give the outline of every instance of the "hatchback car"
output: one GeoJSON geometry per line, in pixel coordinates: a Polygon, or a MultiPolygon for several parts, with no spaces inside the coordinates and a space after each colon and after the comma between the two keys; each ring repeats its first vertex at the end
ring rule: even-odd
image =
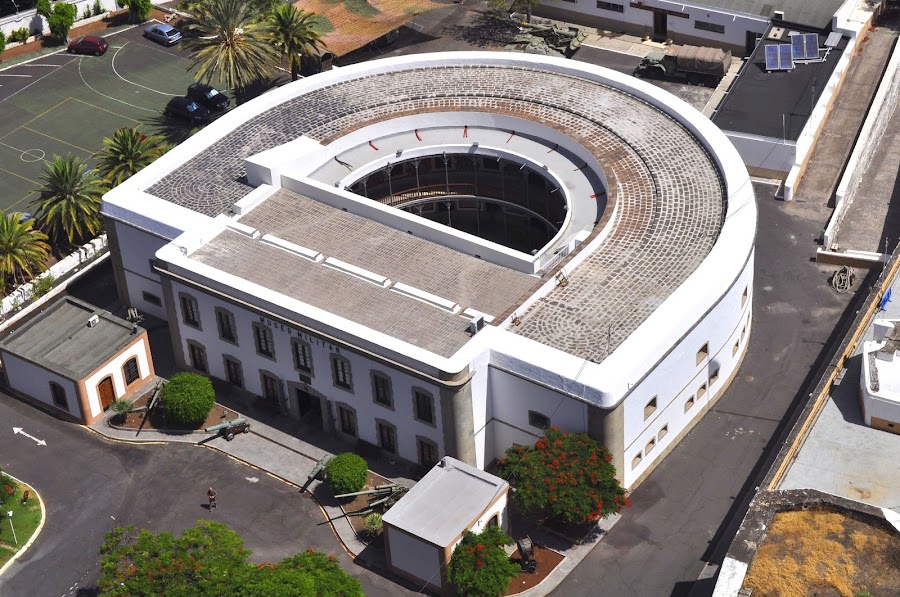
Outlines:
{"type": "Polygon", "coordinates": [[[97,36],[85,36],[72,40],[68,45],[67,51],[70,53],[83,54],[91,54],[99,56],[104,54],[108,50],[109,44],[105,38],[97,36]]]}
{"type": "Polygon", "coordinates": [[[211,114],[209,110],[191,99],[187,97],[175,97],[170,100],[165,109],[166,116],[183,118],[195,123],[205,122],[209,120],[211,114]]]}
{"type": "Polygon", "coordinates": [[[154,24],[145,28],[144,33],[145,37],[166,46],[173,45],[182,39],[182,33],[177,29],[167,24],[154,24]]]}
{"type": "Polygon", "coordinates": [[[199,83],[196,83],[189,86],[187,96],[211,110],[218,111],[224,111],[229,105],[229,99],[218,90],[211,86],[199,83]]]}

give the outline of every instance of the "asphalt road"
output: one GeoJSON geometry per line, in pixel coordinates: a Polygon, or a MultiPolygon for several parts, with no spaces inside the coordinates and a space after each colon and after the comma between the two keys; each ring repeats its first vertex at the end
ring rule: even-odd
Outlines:
{"type": "Polygon", "coordinates": [[[716,572],[712,567],[704,571],[704,561],[720,563],[754,485],[764,450],[806,380],[852,296],[834,293],[827,281],[831,272],[810,262],[809,248],[821,229],[820,222],[787,216],[783,203],[773,200],[774,187],[755,185],[760,212],[757,236],[752,335],[747,356],[731,386],[715,406],[630,496],[634,505],[552,594],[562,597],[585,596],[616,596],[709,595],[713,580],[697,581],[702,572],[716,572]]]}
{"type": "Polygon", "coordinates": [[[361,580],[366,595],[396,595],[407,591],[389,580],[354,564],[338,543],[315,502],[293,488],[210,449],[187,444],[139,445],[110,442],[79,426],[59,421],[10,397],[0,394],[0,463],[4,470],[31,484],[41,494],[47,509],[46,525],[33,546],[0,578],[0,596],[9,597],[25,596],[90,595],[99,575],[98,552],[104,533],[118,524],[178,532],[203,518],[223,521],[242,536],[254,562],[276,561],[311,547],[339,557],[343,568],[361,580]],[[207,510],[206,489],[211,485],[219,492],[219,508],[207,510]],[[13,427],[22,427],[28,433],[47,442],[47,446],[38,446],[25,436],[13,434],[13,427]]]}

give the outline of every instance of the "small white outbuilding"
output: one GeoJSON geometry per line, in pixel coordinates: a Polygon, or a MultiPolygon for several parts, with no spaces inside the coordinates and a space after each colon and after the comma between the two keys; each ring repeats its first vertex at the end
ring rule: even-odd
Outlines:
{"type": "Polygon", "coordinates": [[[476,533],[489,526],[498,526],[508,531],[507,503],[509,484],[503,479],[450,457],[444,457],[401,499],[384,515],[383,524],[387,563],[391,571],[433,591],[444,594],[452,593],[447,581],[446,566],[466,529],[476,533]]]}

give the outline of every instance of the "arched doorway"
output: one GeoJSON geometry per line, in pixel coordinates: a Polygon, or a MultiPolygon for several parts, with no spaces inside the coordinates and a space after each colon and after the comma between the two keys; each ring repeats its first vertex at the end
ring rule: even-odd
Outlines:
{"type": "Polygon", "coordinates": [[[115,394],[112,377],[108,376],[102,380],[98,385],[97,388],[102,410],[106,410],[109,406],[115,402],[115,394]]]}

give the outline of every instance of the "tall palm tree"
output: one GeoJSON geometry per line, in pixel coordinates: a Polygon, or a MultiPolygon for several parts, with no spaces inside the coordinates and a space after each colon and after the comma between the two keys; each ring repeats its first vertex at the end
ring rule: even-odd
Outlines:
{"type": "Polygon", "coordinates": [[[191,68],[197,68],[195,79],[208,84],[215,78],[230,90],[243,90],[254,82],[267,77],[277,60],[277,52],[266,35],[266,24],[260,21],[263,15],[259,8],[243,0],[205,0],[197,4],[196,11],[197,17],[185,28],[191,36],[184,38],[182,44],[192,51],[191,68]]]}
{"type": "Polygon", "coordinates": [[[47,235],[40,231],[33,229],[33,219],[24,217],[21,213],[6,213],[0,209],[0,278],[7,282],[11,276],[13,284],[25,281],[25,275],[32,276],[45,268],[49,253],[49,246],[47,242],[47,235]]]}
{"type": "Polygon", "coordinates": [[[56,154],[41,178],[45,184],[41,189],[36,189],[42,195],[31,204],[36,208],[39,225],[53,238],[59,240],[64,238],[71,244],[78,240],[94,236],[101,230],[100,208],[102,195],[105,189],[102,181],[93,171],[89,171],[84,161],[69,154],[63,157],[56,154]]]}
{"type": "Polygon", "coordinates": [[[103,138],[103,149],[94,156],[99,160],[97,168],[101,176],[112,186],[120,184],[125,180],[144,168],[171,148],[165,144],[162,136],[146,136],[133,128],[121,128],[116,131],[112,138],[103,138]]]}
{"type": "Polygon", "coordinates": [[[289,4],[280,4],[272,10],[269,20],[269,34],[276,48],[280,51],[282,62],[286,57],[289,59],[292,81],[296,81],[299,75],[302,57],[313,55],[317,49],[324,46],[319,33],[314,29],[316,14],[308,13],[289,4]]]}

